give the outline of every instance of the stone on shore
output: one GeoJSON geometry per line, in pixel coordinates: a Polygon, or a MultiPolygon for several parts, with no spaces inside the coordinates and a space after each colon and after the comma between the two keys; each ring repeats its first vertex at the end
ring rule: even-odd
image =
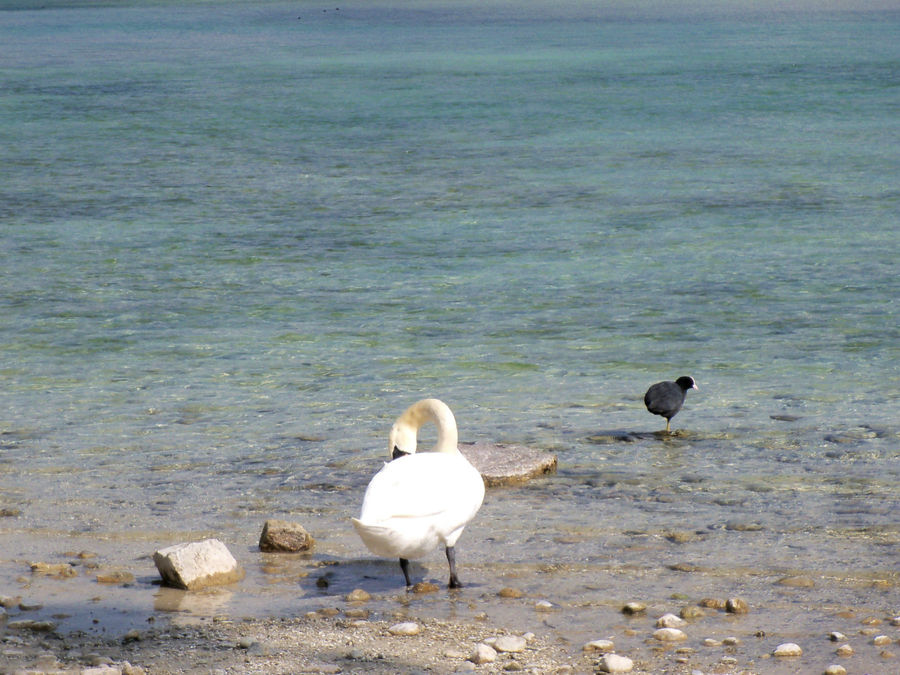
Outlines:
{"type": "Polygon", "coordinates": [[[631,672],[633,668],[633,662],[630,658],[615,654],[604,654],[598,664],[599,672],[610,673],[624,673],[631,672]]]}
{"type": "Polygon", "coordinates": [[[524,651],[527,645],[527,642],[525,638],[520,636],[504,635],[496,639],[492,646],[496,652],[515,653],[524,651]]]}
{"type": "Polygon", "coordinates": [[[533,478],[555,472],[557,467],[557,457],[545,451],[518,445],[508,445],[484,442],[459,444],[459,449],[469,462],[480,472],[487,487],[524,483],[533,478]]]}
{"type": "Polygon", "coordinates": [[[244,572],[223,542],[216,539],[209,539],[204,541],[178,544],[156,551],[153,556],[154,561],[165,585],[188,590],[195,590],[211,586],[233,583],[243,578],[244,572]]]}
{"type": "Polygon", "coordinates": [[[495,661],[497,657],[497,651],[492,647],[484,643],[478,643],[468,659],[468,660],[475,664],[479,665],[487,663],[491,663],[495,661]]]}
{"type": "Polygon", "coordinates": [[[299,552],[311,550],[315,543],[313,538],[302,525],[289,521],[274,519],[269,519],[264,524],[259,543],[260,550],[264,552],[299,552]]]}
{"type": "Polygon", "coordinates": [[[388,628],[389,633],[396,636],[411,636],[419,634],[421,630],[420,626],[414,622],[403,622],[394,625],[388,628]]]}

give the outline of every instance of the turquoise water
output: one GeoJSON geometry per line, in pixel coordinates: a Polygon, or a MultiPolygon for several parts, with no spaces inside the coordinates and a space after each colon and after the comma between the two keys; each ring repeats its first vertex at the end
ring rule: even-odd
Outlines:
{"type": "Polygon", "coordinates": [[[650,564],[636,541],[672,529],[707,533],[682,547],[661,542],[650,566],[690,558],[731,569],[794,569],[890,577],[890,591],[868,601],[896,606],[900,449],[900,188],[900,15],[893,11],[839,12],[713,11],[707,5],[666,10],[536,2],[516,6],[451,3],[200,3],[18,6],[0,13],[0,217],[3,283],[0,293],[0,503],[21,513],[0,521],[0,575],[13,580],[20,560],[58,552],[45,536],[138,539],[140,552],[205,531],[253,543],[263,518],[286,514],[310,521],[326,556],[366,558],[348,523],[386,450],[387,431],[394,417],[419,397],[438,396],[454,408],[462,439],[534,444],[559,454],[560,473],[526,488],[496,492],[460,543],[461,558],[486,580],[493,563],[650,564]],[[684,433],[666,442],[650,434],[665,424],[642,409],[646,386],[686,373],[700,384],[672,425],[684,433]],[[735,519],[760,528],[724,527],[735,519]]]}

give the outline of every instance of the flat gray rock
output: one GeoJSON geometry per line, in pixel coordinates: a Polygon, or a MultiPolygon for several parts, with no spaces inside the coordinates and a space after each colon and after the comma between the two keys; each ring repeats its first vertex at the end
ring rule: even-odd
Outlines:
{"type": "Polygon", "coordinates": [[[557,467],[557,457],[545,451],[518,445],[508,445],[484,442],[459,444],[459,449],[466,458],[481,474],[486,486],[491,487],[523,483],[533,478],[555,472],[557,467]]]}

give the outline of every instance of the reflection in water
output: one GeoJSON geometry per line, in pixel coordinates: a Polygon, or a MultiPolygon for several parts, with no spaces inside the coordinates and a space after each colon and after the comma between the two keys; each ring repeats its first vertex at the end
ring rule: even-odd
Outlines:
{"type": "Polygon", "coordinates": [[[166,587],[160,587],[154,595],[154,610],[161,612],[172,614],[172,622],[178,624],[192,624],[225,613],[234,593],[226,589],[206,589],[198,591],[188,591],[166,587]]]}

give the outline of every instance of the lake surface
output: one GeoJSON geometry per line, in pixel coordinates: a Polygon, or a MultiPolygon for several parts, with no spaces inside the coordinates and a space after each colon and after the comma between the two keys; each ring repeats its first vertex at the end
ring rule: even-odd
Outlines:
{"type": "MultiPolygon", "coordinates": [[[[621,574],[646,598],[740,592],[774,608],[772,622],[819,633],[830,610],[856,606],[874,614],[899,613],[900,491],[900,12],[726,11],[699,4],[667,9],[534,1],[519,4],[442,2],[320,4],[265,2],[5,5],[0,14],[0,373],[0,506],[12,514],[0,519],[0,587],[17,588],[30,560],[56,560],[83,549],[135,572],[144,590],[156,572],[147,556],[161,546],[206,536],[221,536],[249,569],[240,602],[252,612],[290,612],[361,585],[400,590],[399,567],[372,559],[350,527],[368,480],[387,456],[387,432],[394,418],[419,397],[437,396],[454,409],[462,439],[528,444],[558,454],[559,473],[520,488],[493,490],[458,545],[461,576],[487,592],[502,581],[571,609],[568,635],[588,634],[621,600],[621,574]],[[317,557],[274,577],[254,549],[263,522],[269,516],[299,520],[318,539],[317,557]],[[683,375],[697,379],[668,439],[640,400],[649,384],[683,375]],[[770,582],[798,570],[822,582],[803,599],[786,598],[770,582]],[[314,585],[323,562],[330,564],[331,590],[314,585]],[[681,562],[701,568],[688,579],[668,567],[681,562]]],[[[442,581],[446,564],[436,552],[417,573],[442,581]]],[[[140,614],[148,609],[136,591],[117,600],[140,614]]]]}

